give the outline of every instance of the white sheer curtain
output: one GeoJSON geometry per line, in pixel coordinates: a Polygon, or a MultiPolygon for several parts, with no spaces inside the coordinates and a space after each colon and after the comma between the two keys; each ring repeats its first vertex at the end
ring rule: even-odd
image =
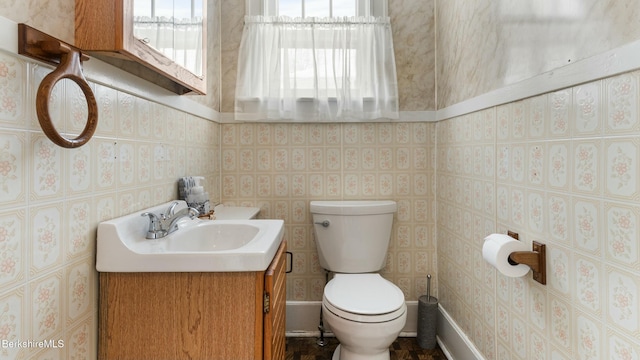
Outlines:
{"type": "Polygon", "coordinates": [[[202,39],[203,20],[201,17],[178,19],[180,18],[157,16],[159,17],[137,16],[134,19],[134,36],[143,41],[180,65],[197,75],[202,76],[202,60],[203,56],[201,43],[202,39]]]}
{"type": "Polygon", "coordinates": [[[365,121],[383,118],[398,119],[398,97],[396,71],[391,30],[388,18],[361,17],[353,18],[301,18],[249,16],[245,18],[245,25],[239,53],[235,103],[235,115],[237,120],[250,121],[278,120],[299,121],[365,121]]]}

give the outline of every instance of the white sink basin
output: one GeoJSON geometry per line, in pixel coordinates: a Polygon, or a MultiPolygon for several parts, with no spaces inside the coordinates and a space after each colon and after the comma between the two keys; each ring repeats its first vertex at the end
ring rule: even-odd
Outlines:
{"type": "Polygon", "coordinates": [[[173,252],[203,252],[231,250],[240,248],[248,244],[259,232],[260,228],[254,225],[240,223],[234,224],[209,221],[206,222],[202,221],[197,224],[187,228],[182,229],[170,235],[166,239],[166,243],[165,250],[173,252]]]}
{"type": "MultiPolygon", "coordinates": [[[[178,224],[179,229],[166,237],[158,239],[146,239],[149,222],[148,218],[140,215],[144,212],[163,213],[172,202],[98,224],[96,269],[101,272],[219,272],[262,271],[266,269],[272,260],[283,238],[283,220],[206,220],[183,218],[178,224]]],[[[187,204],[181,201],[175,211],[185,208],[187,204]]]]}

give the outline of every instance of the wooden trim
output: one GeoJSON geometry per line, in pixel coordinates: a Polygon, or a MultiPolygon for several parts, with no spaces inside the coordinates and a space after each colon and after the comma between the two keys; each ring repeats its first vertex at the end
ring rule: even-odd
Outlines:
{"type": "Polygon", "coordinates": [[[265,272],[256,272],[255,281],[255,297],[256,299],[254,332],[257,334],[262,334],[262,336],[255,336],[253,347],[254,347],[254,359],[257,360],[263,359],[263,336],[264,336],[263,332],[264,322],[263,308],[264,290],[265,292],[264,284],[265,272]]]}
{"type": "Polygon", "coordinates": [[[123,50],[132,49],[134,44],[137,42],[133,35],[134,27],[133,23],[134,7],[134,0],[118,0],[118,11],[116,20],[119,25],[116,30],[120,32],[115,35],[121,39],[121,47],[115,50],[123,50]]]}
{"type": "Polygon", "coordinates": [[[121,2],[115,1],[77,0],[75,8],[75,45],[84,50],[109,50],[122,48],[121,38],[122,33],[119,25],[122,21],[118,22],[117,15],[121,2]]]}
{"type": "Polygon", "coordinates": [[[109,337],[108,331],[102,331],[111,327],[107,324],[110,320],[108,307],[104,305],[107,304],[110,297],[110,288],[109,283],[110,277],[103,273],[99,273],[99,290],[98,323],[98,333],[97,337],[98,347],[98,359],[108,359],[108,346],[104,345],[108,343],[109,337]]]}
{"type": "Polygon", "coordinates": [[[271,360],[284,359],[285,353],[286,304],[286,242],[283,241],[278,250],[272,262],[266,271],[264,279],[265,283],[265,291],[269,292],[270,296],[270,303],[269,312],[265,314],[264,329],[264,360],[271,360]]]}

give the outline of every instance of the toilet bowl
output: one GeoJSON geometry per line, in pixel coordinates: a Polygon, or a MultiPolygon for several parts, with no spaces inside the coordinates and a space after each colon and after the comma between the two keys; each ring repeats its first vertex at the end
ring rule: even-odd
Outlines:
{"type": "Polygon", "coordinates": [[[340,343],[333,356],[333,360],[390,360],[389,347],[399,334],[406,322],[406,306],[403,292],[395,285],[377,273],[384,267],[397,205],[394,201],[382,200],[378,201],[311,201],[310,208],[313,218],[319,262],[322,268],[335,274],[325,287],[322,304],[322,314],[323,320],[333,332],[340,343]]]}
{"type": "Polygon", "coordinates": [[[326,285],[322,302],[323,318],[340,342],[333,355],[333,360],[390,360],[389,347],[398,336],[406,321],[406,306],[403,293],[398,287],[378,274],[336,274],[334,278],[326,285]]]}

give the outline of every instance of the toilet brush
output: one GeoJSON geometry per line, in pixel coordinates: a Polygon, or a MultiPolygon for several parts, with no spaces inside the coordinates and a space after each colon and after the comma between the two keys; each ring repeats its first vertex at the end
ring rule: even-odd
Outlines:
{"type": "Polygon", "coordinates": [[[430,296],[431,288],[431,276],[430,273],[427,277],[427,296],[420,296],[419,301],[418,316],[417,341],[421,348],[426,349],[432,349],[436,347],[437,343],[436,339],[437,317],[438,299],[430,296]]]}
{"type": "MultiPolygon", "coordinates": [[[[325,339],[324,335],[325,329],[323,321],[323,315],[322,306],[321,304],[320,311],[320,318],[318,328],[320,332],[320,337],[316,342],[317,346],[323,347],[327,345],[328,343],[325,339]]],[[[325,271],[325,286],[328,281],[329,273],[328,271],[325,271]]]]}
{"type": "Polygon", "coordinates": [[[316,342],[317,346],[323,347],[327,345],[328,343],[325,338],[324,335],[325,327],[324,329],[323,319],[322,308],[321,306],[320,313],[320,320],[318,328],[320,332],[320,337],[316,342]]]}

